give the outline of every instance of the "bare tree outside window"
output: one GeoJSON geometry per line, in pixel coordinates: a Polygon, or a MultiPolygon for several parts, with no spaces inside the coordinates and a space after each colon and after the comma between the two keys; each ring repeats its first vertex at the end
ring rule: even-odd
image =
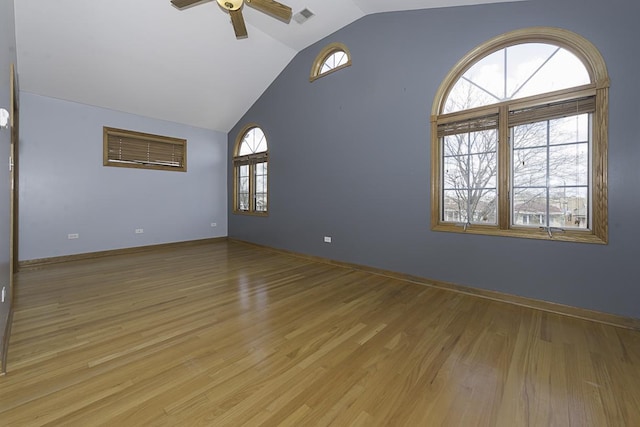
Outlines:
{"type": "Polygon", "coordinates": [[[497,129],[445,136],[443,141],[444,147],[443,183],[445,220],[464,223],[487,223],[496,224],[497,218],[496,204],[497,190],[497,129]]]}
{"type": "Polygon", "coordinates": [[[249,165],[240,165],[238,169],[238,206],[238,210],[245,211],[249,211],[249,165]]]}

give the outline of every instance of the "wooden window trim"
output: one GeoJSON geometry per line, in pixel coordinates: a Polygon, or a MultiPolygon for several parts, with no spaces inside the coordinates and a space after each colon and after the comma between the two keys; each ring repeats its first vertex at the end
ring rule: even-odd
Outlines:
{"type": "Polygon", "coordinates": [[[265,138],[267,141],[267,151],[247,155],[239,156],[240,147],[245,136],[252,128],[259,128],[264,133],[263,129],[255,123],[249,123],[243,127],[236,138],[233,154],[233,160],[232,164],[233,170],[233,213],[243,215],[264,217],[268,216],[269,212],[270,185],[269,170],[267,173],[267,186],[266,211],[257,211],[255,208],[255,173],[255,165],[259,163],[267,163],[269,166],[269,151],[268,149],[269,143],[265,133],[265,138]],[[239,193],[238,182],[239,166],[249,165],[249,202],[250,206],[248,210],[243,210],[239,209],[239,204],[238,191],[239,193]]]}
{"type": "MultiPolygon", "coordinates": [[[[175,171],[187,172],[187,140],[183,139],[139,132],[109,127],[103,127],[103,166],[143,169],[175,171]],[[111,143],[113,148],[114,138],[121,137],[131,141],[139,141],[148,145],[156,143],[156,149],[163,154],[168,154],[167,147],[171,146],[178,150],[176,156],[178,164],[174,166],[163,164],[158,164],[146,161],[137,153],[130,158],[122,159],[117,159],[112,150],[109,149],[111,143]]],[[[131,148],[132,153],[139,151],[139,148],[131,148]]]]}
{"type": "Polygon", "coordinates": [[[324,47],[316,57],[312,66],[309,80],[312,82],[318,79],[348,67],[352,65],[351,53],[345,44],[337,42],[336,43],[332,43],[324,47]],[[342,51],[347,55],[347,62],[321,74],[321,69],[325,61],[333,54],[342,51]]]}
{"type": "Polygon", "coordinates": [[[609,78],[604,60],[595,46],[581,36],[567,30],[549,27],[532,27],[509,32],[496,37],[478,46],[465,55],[452,69],[442,82],[436,93],[431,113],[431,230],[438,231],[538,239],[604,244],[608,244],[608,191],[607,187],[608,165],[608,130],[609,78]],[[592,222],[590,230],[567,230],[549,235],[547,231],[510,225],[510,203],[507,197],[510,187],[510,157],[508,144],[504,143],[509,137],[509,125],[499,126],[498,162],[499,173],[498,180],[498,225],[475,225],[464,227],[440,220],[441,201],[441,151],[438,125],[475,114],[477,110],[499,108],[499,122],[508,123],[508,111],[537,104],[543,100],[558,101],[590,95],[595,95],[595,111],[592,117],[591,175],[592,222]],[[570,51],[580,59],[589,73],[592,84],[520,99],[511,100],[503,103],[450,114],[442,114],[450,91],[461,76],[473,65],[488,54],[512,45],[537,42],[554,44],[570,51]]]}

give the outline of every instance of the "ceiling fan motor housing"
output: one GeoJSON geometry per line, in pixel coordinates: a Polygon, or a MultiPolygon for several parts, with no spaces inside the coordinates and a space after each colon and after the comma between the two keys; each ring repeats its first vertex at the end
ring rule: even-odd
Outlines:
{"type": "Polygon", "coordinates": [[[230,11],[234,10],[238,10],[242,7],[243,3],[243,0],[217,0],[217,3],[223,8],[230,11]]]}
{"type": "MultiPolygon", "coordinates": [[[[216,0],[219,6],[229,13],[236,37],[237,39],[246,38],[248,34],[242,12],[245,1],[248,5],[257,10],[272,16],[273,17],[279,19],[288,24],[292,16],[292,8],[275,0],[216,0]]],[[[202,2],[204,0],[171,0],[172,5],[181,10],[193,6],[202,2]]]]}

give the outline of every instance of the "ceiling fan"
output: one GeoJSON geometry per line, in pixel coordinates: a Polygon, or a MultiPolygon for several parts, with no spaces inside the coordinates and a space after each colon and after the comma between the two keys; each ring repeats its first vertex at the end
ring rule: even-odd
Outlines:
{"type": "MultiPolygon", "coordinates": [[[[216,0],[220,7],[228,11],[230,15],[236,38],[246,38],[248,35],[244,20],[242,13],[242,8],[245,3],[249,6],[283,21],[288,24],[292,15],[292,8],[273,0],[216,0]]],[[[171,0],[172,4],[179,9],[183,9],[194,5],[203,1],[201,0],[171,0]]]]}

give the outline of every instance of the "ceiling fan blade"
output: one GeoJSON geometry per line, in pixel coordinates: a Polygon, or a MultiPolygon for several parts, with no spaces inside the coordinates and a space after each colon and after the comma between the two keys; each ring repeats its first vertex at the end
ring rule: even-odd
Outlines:
{"type": "Polygon", "coordinates": [[[194,5],[203,1],[204,0],[171,0],[171,2],[176,8],[181,9],[194,5]]]}
{"type": "Polygon", "coordinates": [[[245,3],[252,7],[283,21],[289,23],[292,16],[292,9],[288,6],[273,0],[245,0],[245,3]]]}
{"type": "Polygon", "coordinates": [[[236,38],[246,38],[248,35],[241,9],[231,10],[229,11],[236,38]]]}

